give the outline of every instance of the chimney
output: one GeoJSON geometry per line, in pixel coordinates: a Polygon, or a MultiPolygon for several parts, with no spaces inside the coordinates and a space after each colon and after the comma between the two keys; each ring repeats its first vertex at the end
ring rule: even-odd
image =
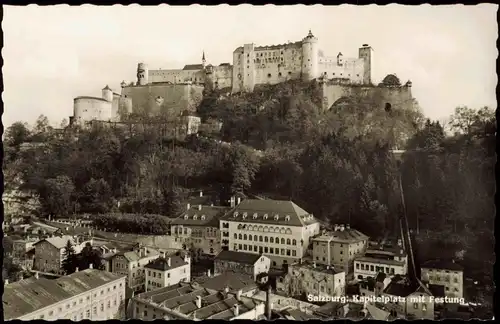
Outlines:
{"type": "Polygon", "coordinates": [[[197,296],[196,303],[197,308],[200,309],[202,307],[202,303],[201,296],[197,296]]]}
{"type": "Polygon", "coordinates": [[[340,231],[344,231],[345,229],[344,225],[340,225],[340,231]]]}
{"type": "Polygon", "coordinates": [[[9,284],[9,280],[7,279],[5,279],[4,284],[7,285],[9,284]]]}
{"type": "Polygon", "coordinates": [[[229,289],[230,290],[228,286],[227,285],[224,289],[224,291],[226,294],[229,293],[229,289]]]}
{"type": "Polygon", "coordinates": [[[167,261],[168,267],[171,267],[171,258],[169,258],[171,257],[167,258],[167,261]]]}
{"type": "Polygon", "coordinates": [[[237,204],[238,206],[241,202],[241,198],[239,196],[237,199],[237,204]]]}
{"type": "Polygon", "coordinates": [[[203,197],[203,191],[200,191],[200,197],[203,197]]]}
{"type": "Polygon", "coordinates": [[[338,231],[339,229],[339,225],[338,224],[334,224],[334,231],[338,231]]]}
{"type": "Polygon", "coordinates": [[[313,262],[313,268],[316,268],[316,262],[313,262]]]}
{"type": "Polygon", "coordinates": [[[267,288],[266,295],[266,301],[265,310],[266,316],[268,320],[271,320],[271,311],[272,307],[271,306],[271,285],[269,284],[267,288]]]}
{"type": "Polygon", "coordinates": [[[402,249],[400,249],[400,254],[403,255],[404,254],[404,250],[402,249]]]}
{"type": "Polygon", "coordinates": [[[93,269],[93,265],[91,262],[89,265],[89,269],[93,269]]]}
{"type": "Polygon", "coordinates": [[[350,224],[347,224],[346,227],[347,230],[350,230],[350,224]]]}
{"type": "Polygon", "coordinates": [[[200,210],[202,210],[202,205],[201,204],[198,206],[198,210],[202,211],[200,210]]]}
{"type": "Polygon", "coordinates": [[[211,275],[211,271],[209,268],[207,271],[207,275],[210,279],[211,275]]]}
{"type": "Polygon", "coordinates": [[[239,316],[239,306],[240,305],[236,304],[234,306],[234,313],[235,317],[239,316]]]}
{"type": "Polygon", "coordinates": [[[165,258],[166,256],[166,255],[165,251],[161,251],[160,253],[162,258],[165,258]]]}
{"type": "Polygon", "coordinates": [[[452,263],[455,263],[455,261],[456,260],[452,259],[452,263]]]}
{"type": "Polygon", "coordinates": [[[79,272],[79,268],[77,267],[76,266],[75,272],[79,272]]]}
{"type": "Polygon", "coordinates": [[[187,203],[187,210],[189,210],[191,206],[190,207],[190,203],[187,203]]]}
{"type": "Polygon", "coordinates": [[[39,279],[39,273],[37,272],[35,272],[35,279],[39,279]]]}
{"type": "Polygon", "coordinates": [[[237,291],[236,294],[236,300],[241,301],[241,297],[242,291],[241,289],[237,291]]]}

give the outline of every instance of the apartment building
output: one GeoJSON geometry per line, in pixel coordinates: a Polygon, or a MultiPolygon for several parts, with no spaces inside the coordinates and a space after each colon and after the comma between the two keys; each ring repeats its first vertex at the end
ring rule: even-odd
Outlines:
{"type": "Polygon", "coordinates": [[[216,275],[223,274],[230,271],[250,275],[257,281],[262,277],[269,272],[271,265],[271,260],[266,256],[249,253],[232,251],[222,251],[214,258],[214,274],[216,275]]]}
{"type": "Polygon", "coordinates": [[[346,272],[346,276],[353,272],[354,264],[354,259],[357,257],[363,256],[366,250],[368,241],[368,237],[362,233],[354,229],[351,229],[349,225],[339,225],[335,224],[333,232],[325,232],[313,238],[312,255],[315,262],[320,264],[329,265],[333,265],[337,270],[346,272]]]}
{"type": "Polygon", "coordinates": [[[170,232],[176,242],[186,250],[194,250],[195,252],[214,256],[221,252],[221,238],[219,230],[219,219],[230,209],[226,207],[201,205],[203,204],[194,205],[188,203],[185,210],[176,218],[171,221],[171,227],[170,232]]]}
{"type": "Polygon", "coordinates": [[[179,256],[166,256],[164,252],[161,252],[161,257],[149,262],[149,263],[144,266],[145,272],[145,290],[146,292],[176,284],[180,282],[190,282],[191,278],[190,274],[191,268],[191,258],[186,253],[183,257],[179,256]]]}
{"type": "Polygon", "coordinates": [[[315,262],[302,262],[297,264],[289,265],[287,274],[284,277],[279,279],[277,285],[278,289],[292,296],[298,296],[303,294],[317,296],[345,296],[346,279],[346,275],[344,271],[338,271],[332,266],[318,264],[315,262]]]}
{"type": "Polygon", "coordinates": [[[396,247],[381,246],[377,248],[368,248],[363,256],[356,257],[354,260],[354,278],[358,280],[362,280],[370,277],[375,278],[378,273],[383,273],[390,277],[391,277],[397,274],[403,276],[407,274],[408,270],[408,257],[406,253],[403,249],[401,239],[396,247]]]}
{"type": "Polygon", "coordinates": [[[109,257],[109,268],[112,273],[126,276],[127,287],[137,292],[144,291],[146,280],[144,266],[150,262],[157,259],[161,256],[159,251],[147,247],[137,246],[133,251],[121,251],[109,257]]]}
{"type": "Polygon", "coordinates": [[[220,320],[230,320],[241,319],[256,320],[264,315],[265,309],[264,303],[255,301],[248,297],[243,296],[241,292],[231,293],[224,290],[215,290],[204,288],[195,283],[186,283],[182,282],[175,285],[137,295],[131,299],[128,310],[131,318],[148,321],[157,319],[170,320],[192,320],[196,321],[213,319],[220,320]]]}
{"type": "Polygon", "coordinates": [[[68,241],[70,241],[76,253],[80,253],[87,243],[91,243],[91,241],[83,241],[78,237],[65,235],[61,236],[55,236],[41,240],[34,244],[35,250],[34,268],[39,271],[44,272],[52,272],[58,274],[62,274],[65,272],[61,269],[64,259],[64,252],[68,241]]]}
{"type": "Polygon", "coordinates": [[[453,261],[437,260],[429,260],[421,265],[421,276],[423,280],[429,282],[429,284],[438,285],[443,285],[445,290],[445,295],[449,297],[454,297],[463,298],[463,267],[453,261]]]}
{"type": "Polygon", "coordinates": [[[24,269],[32,269],[34,262],[35,250],[34,245],[38,240],[29,237],[29,236],[25,239],[18,239],[12,241],[12,261],[17,264],[21,265],[24,269]]]}
{"type": "Polygon", "coordinates": [[[221,241],[223,250],[243,252],[255,254],[263,254],[271,259],[271,267],[281,267],[286,264],[294,264],[304,257],[312,237],[320,232],[320,225],[313,215],[304,210],[291,201],[267,200],[247,199],[240,202],[225,215],[220,220],[221,241]]]}
{"type": "Polygon", "coordinates": [[[4,286],[3,302],[4,320],[57,320],[64,319],[76,321],[85,320],[95,321],[116,319],[123,320],[125,313],[125,277],[107,272],[94,269],[88,269],[52,280],[34,277],[4,286]]]}

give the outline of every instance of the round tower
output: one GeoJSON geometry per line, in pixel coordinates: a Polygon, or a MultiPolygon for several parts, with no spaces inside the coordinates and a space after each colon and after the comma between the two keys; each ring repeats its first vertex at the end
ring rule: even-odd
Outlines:
{"type": "Polygon", "coordinates": [[[312,80],[319,77],[318,72],[318,61],[319,53],[318,44],[318,40],[312,33],[310,29],[308,34],[302,41],[302,80],[307,81],[312,80]]]}
{"type": "Polygon", "coordinates": [[[102,89],[102,98],[109,102],[112,102],[113,100],[113,92],[111,88],[107,85],[102,89]]]}
{"type": "Polygon", "coordinates": [[[137,69],[137,85],[147,85],[148,83],[148,69],[147,65],[143,63],[139,63],[137,69]]]}

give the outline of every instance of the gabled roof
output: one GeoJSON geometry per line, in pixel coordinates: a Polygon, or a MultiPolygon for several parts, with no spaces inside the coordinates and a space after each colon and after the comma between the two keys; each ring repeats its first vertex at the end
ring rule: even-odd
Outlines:
{"type": "Polygon", "coordinates": [[[50,244],[58,249],[64,249],[67,244],[68,240],[71,241],[71,242],[74,247],[75,243],[75,242],[74,238],[70,236],[65,235],[61,237],[53,237],[42,240],[33,245],[37,245],[43,242],[46,242],[50,244]]]}
{"type": "Polygon", "coordinates": [[[207,277],[197,278],[195,282],[205,288],[210,289],[214,289],[218,290],[223,289],[226,287],[231,291],[235,291],[239,290],[248,291],[256,288],[257,286],[252,276],[240,273],[230,271],[220,275],[212,277],[207,277]]]}
{"type": "Polygon", "coordinates": [[[229,208],[225,207],[216,206],[212,206],[194,205],[184,211],[176,218],[171,221],[172,226],[173,225],[198,226],[213,227],[219,228],[219,219],[227,212],[229,208]]]}
{"type": "Polygon", "coordinates": [[[159,258],[152,261],[143,267],[147,268],[162,271],[167,271],[173,269],[183,266],[187,265],[188,263],[184,261],[184,259],[178,256],[171,256],[170,259],[170,267],[168,264],[168,260],[164,258],[159,258]]]}
{"type": "Polygon", "coordinates": [[[309,225],[318,221],[309,213],[291,201],[275,200],[245,199],[225,215],[221,220],[242,222],[249,223],[257,223],[273,225],[300,226],[309,225]]]}
{"type": "Polygon", "coordinates": [[[201,64],[189,64],[184,66],[183,70],[201,70],[203,69],[203,65],[201,64]]]}
{"type": "Polygon", "coordinates": [[[333,242],[342,243],[352,243],[359,242],[364,240],[368,240],[368,236],[355,229],[351,228],[349,229],[345,228],[344,230],[331,231],[320,235],[313,238],[313,241],[333,242]]]}
{"type": "Polygon", "coordinates": [[[223,250],[215,257],[215,261],[229,261],[246,264],[253,265],[262,257],[260,256],[262,255],[243,252],[229,251],[223,250]]]}

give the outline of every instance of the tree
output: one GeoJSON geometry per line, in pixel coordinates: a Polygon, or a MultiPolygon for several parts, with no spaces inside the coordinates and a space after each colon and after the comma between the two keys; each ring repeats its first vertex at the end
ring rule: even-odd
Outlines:
{"type": "Polygon", "coordinates": [[[102,256],[99,250],[94,249],[90,243],[87,243],[85,247],[82,250],[79,256],[79,262],[78,262],[80,270],[84,270],[89,268],[91,263],[94,269],[104,270],[104,265],[102,262],[102,256]]]}
{"type": "Polygon", "coordinates": [[[97,180],[92,178],[89,182],[86,183],[82,191],[82,196],[80,202],[81,207],[81,211],[88,213],[105,213],[109,211],[113,203],[111,189],[107,182],[103,179],[99,179],[97,180]]]}
{"type": "Polygon", "coordinates": [[[29,127],[26,123],[19,122],[15,122],[10,126],[6,129],[5,138],[5,145],[17,147],[23,143],[27,142],[30,138],[31,134],[29,127]]]}
{"type": "Polygon", "coordinates": [[[41,196],[46,212],[60,216],[67,215],[72,209],[72,196],[74,192],[75,187],[71,179],[67,176],[58,176],[57,178],[47,179],[44,184],[42,194],[41,196]]]}
{"type": "Polygon", "coordinates": [[[72,243],[71,240],[68,240],[63,252],[63,257],[62,268],[67,275],[75,272],[78,264],[78,260],[72,243]]]}

